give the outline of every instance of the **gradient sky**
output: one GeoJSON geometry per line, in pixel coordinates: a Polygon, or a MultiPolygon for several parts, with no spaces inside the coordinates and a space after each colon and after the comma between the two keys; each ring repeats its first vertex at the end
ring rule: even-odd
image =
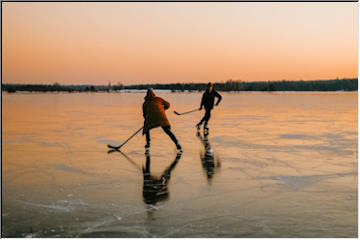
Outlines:
{"type": "Polygon", "coordinates": [[[79,84],[83,83],[104,84],[120,82],[124,84],[141,83],[192,82],[223,81],[230,79],[240,79],[244,81],[277,80],[302,80],[353,77],[358,76],[358,3],[227,3],[25,3],[7,3],[2,3],[3,20],[2,25],[2,51],[3,83],[50,83],[79,84]]]}

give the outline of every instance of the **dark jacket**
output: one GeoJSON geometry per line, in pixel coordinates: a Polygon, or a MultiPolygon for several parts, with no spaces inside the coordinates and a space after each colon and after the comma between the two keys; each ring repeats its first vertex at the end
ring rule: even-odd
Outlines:
{"type": "Polygon", "coordinates": [[[161,98],[156,96],[154,93],[150,93],[152,94],[146,96],[145,98],[145,102],[143,104],[143,115],[145,120],[144,123],[143,134],[144,134],[151,129],[157,127],[161,126],[162,127],[170,127],[170,124],[166,116],[165,111],[167,109],[170,107],[170,103],[169,103],[161,98]]]}
{"type": "Polygon", "coordinates": [[[214,100],[216,96],[218,99],[216,104],[219,104],[222,98],[222,97],[218,92],[213,89],[211,93],[210,94],[208,90],[207,89],[204,93],[202,97],[201,106],[201,107],[204,106],[205,110],[208,111],[212,109],[213,109],[214,104],[214,100]]]}

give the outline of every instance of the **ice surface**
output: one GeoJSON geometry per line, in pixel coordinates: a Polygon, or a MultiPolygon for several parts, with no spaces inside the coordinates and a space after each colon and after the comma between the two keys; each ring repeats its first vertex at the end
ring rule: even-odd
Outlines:
{"type": "Polygon", "coordinates": [[[182,112],[199,107],[200,93],[178,93],[158,92],[159,96],[169,101],[171,106],[167,113],[174,133],[182,145],[184,152],[178,159],[175,146],[160,128],[151,131],[152,142],[149,159],[144,154],[145,139],[140,133],[124,146],[123,152],[108,153],[107,144],[119,145],[143,124],[141,109],[144,93],[139,93],[3,94],[3,154],[3,189],[2,235],[6,237],[357,237],[357,93],[223,93],[223,102],[214,109],[209,125],[211,135],[197,137],[195,125],[202,117],[203,111],[180,116],[173,114],[174,110],[182,112]]]}

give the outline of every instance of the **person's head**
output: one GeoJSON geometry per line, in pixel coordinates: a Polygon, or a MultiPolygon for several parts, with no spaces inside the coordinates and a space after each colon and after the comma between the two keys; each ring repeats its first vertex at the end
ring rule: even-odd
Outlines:
{"type": "Polygon", "coordinates": [[[152,88],[149,88],[148,87],[147,92],[145,99],[150,99],[155,97],[155,94],[152,88]]]}
{"type": "Polygon", "coordinates": [[[210,81],[207,85],[207,91],[211,93],[213,89],[213,85],[210,81]]]}

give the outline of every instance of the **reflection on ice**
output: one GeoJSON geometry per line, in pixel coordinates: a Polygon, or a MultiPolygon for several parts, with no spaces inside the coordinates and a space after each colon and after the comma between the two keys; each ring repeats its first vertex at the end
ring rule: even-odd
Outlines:
{"type": "Polygon", "coordinates": [[[208,138],[208,136],[206,133],[202,138],[201,134],[197,134],[197,136],[201,141],[204,147],[204,151],[200,151],[200,157],[203,168],[206,173],[207,179],[209,184],[211,184],[211,181],[215,173],[216,170],[220,168],[221,164],[220,160],[218,156],[214,156],[216,155],[211,147],[210,142],[208,138]]]}
{"type": "Polygon", "coordinates": [[[150,204],[154,204],[159,201],[167,200],[169,196],[168,184],[170,179],[171,173],[174,169],[181,157],[181,154],[177,154],[175,159],[170,165],[167,169],[166,168],[160,177],[156,177],[151,174],[150,169],[150,154],[146,154],[146,166],[143,170],[143,198],[145,203],[150,204]]]}
{"type": "Polygon", "coordinates": [[[163,172],[160,177],[155,176],[151,174],[150,166],[151,160],[150,154],[145,154],[146,158],[146,164],[142,168],[130,157],[121,151],[112,149],[107,152],[110,154],[116,152],[120,153],[135,167],[139,170],[142,170],[143,176],[143,199],[146,204],[151,204],[153,208],[157,202],[167,200],[169,196],[168,184],[170,180],[171,172],[174,170],[182,155],[181,152],[177,154],[174,160],[163,172]]]}

